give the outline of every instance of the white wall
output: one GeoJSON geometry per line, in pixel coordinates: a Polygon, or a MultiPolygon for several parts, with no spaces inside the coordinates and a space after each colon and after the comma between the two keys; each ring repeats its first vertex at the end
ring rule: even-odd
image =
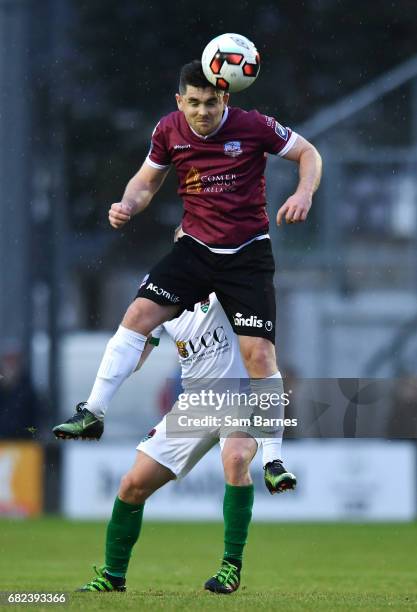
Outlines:
{"type": "MultiPolygon", "coordinates": [[[[273,496],[268,493],[263,483],[263,472],[259,455],[255,458],[252,469],[255,488],[254,520],[286,521],[307,520],[352,521],[413,520],[416,513],[415,503],[416,461],[415,445],[410,442],[371,440],[326,440],[304,441],[285,443],[284,451],[286,466],[298,476],[297,491],[273,496]]],[[[126,444],[94,446],[81,442],[65,446],[62,485],[64,514],[72,518],[109,518],[121,476],[131,465],[135,456],[134,447],[126,444]],[[88,464],[88,478],[80,478],[79,474],[84,472],[88,464]]],[[[183,480],[170,483],[157,492],[146,504],[146,518],[168,520],[221,520],[224,483],[218,447],[214,447],[183,480]]]]}

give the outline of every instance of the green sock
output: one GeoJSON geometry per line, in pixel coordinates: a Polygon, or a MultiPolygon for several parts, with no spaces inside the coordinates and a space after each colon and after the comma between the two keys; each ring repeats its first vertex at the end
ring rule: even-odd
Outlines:
{"type": "Polygon", "coordinates": [[[140,533],[142,522],[144,504],[137,505],[127,503],[116,497],[114,505],[111,519],[108,524],[106,536],[106,543],[105,562],[106,570],[112,575],[121,577],[125,576],[133,547],[138,539],[140,533]]]}
{"type": "Polygon", "coordinates": [[[247,540],[248,530],[252,515],[252,510],[254,499],[254,489],[253,484],[245,486],[234,486],[226,483],[223,506],[224,526],[224,538],[225,544],[224,559],[231,560],[242,561],[243,554],[243,550],[247,540]]]}

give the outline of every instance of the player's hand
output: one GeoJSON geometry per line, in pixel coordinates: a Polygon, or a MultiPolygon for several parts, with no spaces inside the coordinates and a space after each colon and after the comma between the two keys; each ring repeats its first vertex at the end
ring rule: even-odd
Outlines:
{"type": "Polygon", "coordinates": [[[277,214],[277,225],[280,226],[284,218],[287,223],[296,223],[305,221],[312,204],[312,199],[311,195],[300,193],[295,193],[287,199],[287,201],[282,205],[277,214]]]}
{"type": "Polygon", "coordinates": [[[108,216],[110,224],[113,228],[118,229],[124,226],[131,218],[130,210],[125,206],[121,203],[114,203],[109,210],[108,216]]]}

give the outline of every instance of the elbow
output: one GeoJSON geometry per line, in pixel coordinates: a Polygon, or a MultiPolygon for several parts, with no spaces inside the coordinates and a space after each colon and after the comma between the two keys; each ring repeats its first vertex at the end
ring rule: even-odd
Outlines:
{"type": "Polygon", "coordinates": [[[318,168],[320,174],[321,176],[322,170],[322,164],[323,166],[322,158],[319,152],[314,145],[311,145],[313,150],[313,154],[314,154],[316,160],[316,164],[318,168]]]}
{"type": "Polygon", "coordinates": [[[317,162],[321,165],[322,163],[322,159],[320,154],[316,147],[313,144],[309,143],[308,144],[303,152],[303,153],[307,153],[315,158],[317,162]]]}

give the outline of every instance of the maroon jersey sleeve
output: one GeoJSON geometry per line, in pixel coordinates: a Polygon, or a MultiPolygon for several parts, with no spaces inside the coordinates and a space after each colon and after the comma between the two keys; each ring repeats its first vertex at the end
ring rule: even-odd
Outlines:
{"type": "Polygon", "coordinates": [[[166,145],[166,141],[163,126],[163,121],[161,121],[156,125],[151,138],[151,146],[146,160],[148,164],[157,169],[163,169],[168,167],[171,163],[169,152],[166,145]]]}
{"type": "Polygon", "coordinates": [[[265,152],[282,156],[289,152],[297,138],[297,134],[289,128],[282,125],[274,118],[254,111],[254,121],[258,135],[263,146],[265,152]]]}

